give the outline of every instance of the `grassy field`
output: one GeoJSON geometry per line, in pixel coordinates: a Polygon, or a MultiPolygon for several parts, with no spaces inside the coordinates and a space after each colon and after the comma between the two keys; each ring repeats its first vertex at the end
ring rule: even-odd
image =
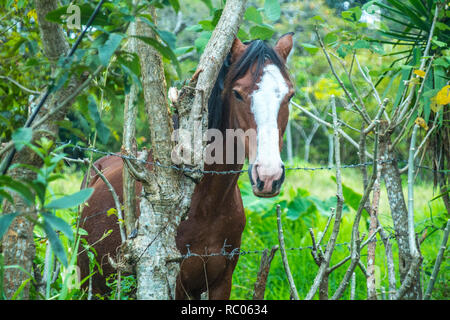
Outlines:
{"type": "MultiPolygon", "coordinates": [[[[251,208],[253,199],[244,193],[249,187],[248,176],[243,175],[240,180],[247,217],[247,224],[242,239],[242,250],[262,250],[278,243],[276,215],[273,205],[289,197],[293,190],[300,188],[306,191],[302,196],[313,197],[325,200],[336,195],[336,185],[331,178],[334,174],[334,170],[320,170],[318,171],[288,171],[283,187],[285,191],[278,197],[265,202],[265,206],[255,210],[247,209],[248,204],[251,208]]],[[[415,213],[416,231],[423,231],[425,227],[434,224],[440,227],[446,217],[444,205],[441,199],[430,202],[434,195],[432,184],[423,180],[420,174],[414,187],[415,199],[415,213]]],[[[316,210],[310,210],[295,220],[288,218],[289,212],[282,215],[286,247],[306,247],[312,244],[308,229],[312,227],[316,235],[323,230],[328,218],[316,210]]],[[[241,256],[233,278],[232,299],[251,299],[260,261],[260,254],[250,254],[241,256]]],[[[309,249],[288,251],[289,262],[300,298],[305,297],[313,281],[318,269],[312,257],[309,249]]],[[[289,287],[279,252],[278,251],[272,263],[267,285],[265,299],[289,299],[289,287]]],[[[424,258],[422,283],[425,288],[441,241],[443,232],[439,230],[428,236],[422,244],[421,251],[424,258]]],[[[376,286],[381,298],[388,287],[384,248],[380,240],[377,244],[376,259],[376,286]]],[[[355,210],[348,205],[344,213],[337,244],[349,242],[355,210]]],[[[448,299],[449,295],[447,283],[449,267],[448,261],[443,263],[433,297],[439,299],[448,299]]],[[[343,183],[358,193],[362,193],[362,181],[359,169],[343,169],[343,183]]],[[[386,191],[382,187],[379,214],[381,222],[387,231],[393,231],[386,191]]],[[[329,283],[330,295],[334,292],[344,275],[349,263],[348,262],[331,274],[329,283]]],[[[356,273],[356,299],[366,299],[366,282],[363,274],[358,267],[356,273]]],[[[337,246],[333,255],[331,265],[335,264],[350,254],[346,244],[337,246]]],[[[360,225],[360,233],[367,232],[364,215],[360,225]]],[[[362,262],[367,264],[367,249],[364,248],[361,256],[362,262]]],[[[392,239],[395,263],[398,257],[396,242],[392,239]]],[[[350,299],[350,290],[347,289],[342,299],[350,299]]],[[[310,164],[301,166],[315,166],[310,164]]],[[[330,235],[330,230],[325,238],[330,235]]]]}
{"type": "MultiPolygon", "coordinates": [[[[282,192],[278,197],[270,199],[256,198],[251,194],[248,175],[243,174],[239,181],[246,211],[247,223],[242,239],[242,249],[248,251],[269,248],[278,243],[275,205],[279,203],[286,208],[282,216],[285,239],[287,248],[306,247],[312,245],[308,230],[312,227],[316,235],[323,230],[328,218],[327,213],[335,197],[336,185],[332,179],[335,170],[302,171],[288,171],[282,192]],[[306,208],[304,203],[312,203],[311,199],[316,205],[306,208]],[[297,211],[303,213],[295,215],[297,211]],[[320,206],[321,210],[316,209],[320,206]]],[[[426,180],[420,173],[415,186],[415,211],[416,231],[423,231],[425,227],[433,224],[440,227],[447,218],[442,200],[429,201],[433,198],[433,188],[428,176],[426,180]]],[[[232,299],[251,299],[261,256],[259,252],[241,256],[233,277],[232,299]]],[[[304,298],[310,287],[318,269],[312,258],[309,249],[288,251],[289,262],[300,297],[304,298]]],[[[289,299],[289,288],[280,256],[278,251],[272,263],[266,290],[265,299],[289,299]]],[[[343,218],[337,246],[332,259],[332,266],[350,254],[346,243],[350,241],[351,230],[355,210],[347,203],[344,208],[343,218]]],[[[426,287],[442,237],[442,231],[431,232],[420,248],[424,257],[422,282],[426,287]]],[[[82,170],[72,168],[65,176],[65,180],[56,180],[51,185],[51,193],[57,197],[78,191],[82,178],[82,170]]],[[[386,267],[382,242],[377,242],[376,265],[376,285],[381,297],[388,287],[386,267]]],[[[433,296],[434,299],[448,299],[449,293],[447,282],[450,264],[444,259],[433,296]]],[[[360,169],[343,169],[342,173],[344,185],[358,194],[362,193],[360,169]]],[[[386,192],[382,187],[380,206],[380,220],[387,231],[392,232],[392,222],[386,192]]],[[[366,299],[366,286],[364,274],[357,267],[356,272],[356,299],[366,299]]],[[[331,294],[337,288],[348,266],[348,262],[331,274],[329,284],[331,294]]],[[[56,214],[75,225],[76,211],[60,210],[56,214]]],[[[46,245],[42,240],[37,246],[37,263],[43,264],[46,245]]],[[[50,296],[58,297],[62,280],[58,280],[52,287],[50,296]]],[[[360,224],[360,232],[367,232],[365,215],[360,224]]],[[[73,292],[66,298],[81,298],[80,293],[73,292]]],[[[367,262],[366,249],[364,249],[361,257],[363,264],[367,262]]],[[[395,260],[397,261],[397,246],[392,239],[395,260]]],[[[342,299],[350,299],[350,290],[347,289],[342,299]]],[[[314,164],[298,164],[294,166],[314,167],[314,164]]],[[[68,240],[64,239],[64,245],[69,248],[68,240]]],[[[325,244],[330,232],[323,238],[325,244]]],[[[37,227],[36,233],[40,233],[37,227]]]]}

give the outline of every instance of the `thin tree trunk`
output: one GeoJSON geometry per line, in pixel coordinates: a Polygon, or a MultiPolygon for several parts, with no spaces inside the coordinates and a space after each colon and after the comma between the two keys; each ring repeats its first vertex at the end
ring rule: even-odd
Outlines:
{"type": "MultiPolygon", "coordinates": [[[[377,296],[376,292],[375,267],[376,241],[372,241],[368,244],[367,263],[367,296],[368,300],[376,300],[377,296]]],[[[378,224],[378,210],[380,195],[380,183],[381,173],[378,168],[377,178],[374,184],[373,191],[373,196],[372,205],[369,211],[370,215],[369,238],[370,237],[377,232],[378,224]]]]}
{"type": "MultiPolygon", "coordinates": [[[[387,126],[386,121],[381,121],[380,150],[381,160],[384,161],[382,175],[384,179],[394,226],[396,239],[398,244],[399,254],[399,270],[401,284],[405,279],[412,261],[410,250],[408,232],[408,212],[403,192],[402,183],[400,174],[395,156],[391,148],[391,132],[386,130],[387,126]]],[[[407,290],[404,299],[420,299],[421,295],[421,290],[418,271],[412,282],[412,286],[407,290]]]]}
{"type": "MultiPolygon", "coordinates": [[[[137,85],[133,83],[130,88],[130,92],[125,97],[123,141],[123,150],[128,154],[135,156],[137,152],[136,139],[136,120],[138,108],[137,109],[139,89],[137,85]]],[[[124,216],[124,220],[128,237],[135,227],[136,219],[136,183],[127,166],[123,166],[123,196],[124,216]]],[[[128,42],[128,51],[131,53],[137,53],[137,39],[133,37],[129,37],[128,42]]],[[[129,35],[136,35],[136,22],[132,21],[130,24],[128,32],[129,35]]]]}
{"type": "MultiPolygon", "coordinates": [[[[334,156],[334,142],[333,135],[331,134],[327,134],[328,138],[328,158],[328,167],[332,168],[334,160],[333,154],[334,156]]],[[[326,129],[323,130],[326,131],[326,129]]]]}
{"type": "Polygon", "coordinates": [[[340,143],[339,131],[338,126],[338,122],[335,105],[335,97],[331,95],[331,102],[333,115],[334,143],[335,149],[334,147],[336,166],[335,164],[336,176],[337,191],[336,195],[337,199],[335,219],[333,229],[325,250],[324,257],[314,281],[314,282],[304,300],[312,300],[318,288],[321,287],[323,293],[325,285],[328,281],[323,279],[328,277],[329,273],[329,266],[332,254],[334,250],[339,232],[344,201],[342,185],[341,168],[340,143]]]}
{"type": "Polygon", "coordinates": [[[265,293],[267,280],[270,269],[271,263],[278,248],[278,244],[272,247],[270,254],[268,254],[268,249],[264,250],[262,255],[260,264],[260,268],[257,275],[257,279],[254,286],[253,300],[264,300],[264,295],[265,293]]]}

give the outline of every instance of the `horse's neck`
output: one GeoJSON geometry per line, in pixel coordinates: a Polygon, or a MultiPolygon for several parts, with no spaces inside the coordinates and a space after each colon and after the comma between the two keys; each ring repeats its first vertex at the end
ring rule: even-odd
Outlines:
{"type": "Polygon", "coordinates": [[[233,193],[238,181],[239,177],[239,173],[232,173],[220,174],[220,172],[233,171],[238,171],[242,169],[243,165],[241,164],[211,164],[209,165],[205,164],[205,171],[214,171],[219,173],[209,173],[204,176],[204,180],[205,186],[208,186],[208,189],[212,191],[213,189],[212,195],[220,198],[226,197],[233,193]]]}
{"type": "Polygon", "coordinates": [[[197,187],[197,195],[201,203],[200,205],[209,212],[209,209],[217,209],[222,204],[234,200],[237,184],[239,177],[239,173],[234,173],[220,174],[220,172],[229,171],[237,171],[242,170],[244,164],[226,164],[226,153],[227,153],[225,140],[224,142],[223,164],[214,163],[212,164],[205,164],[204,169],[206,171],[215,171],[219,173],[206,173],[200,182],[197,187]]]}

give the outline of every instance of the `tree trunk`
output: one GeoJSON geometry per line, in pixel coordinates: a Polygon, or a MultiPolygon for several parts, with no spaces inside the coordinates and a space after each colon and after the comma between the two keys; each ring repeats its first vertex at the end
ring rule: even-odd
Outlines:
{"type": "MultiPolygon", "coordinates": [[[[128,241],[128,247],[135,260],[137,280],[137,299],[174,299],[176,278],[179,272],[178,258],[180,257],[175,241],[178,226],[183,216],[187,214],[195,184],[193,180],[179,171],[167,167],[172,165],[173,142],[171,138],[173,130],[166,97],[166,88],[162,60],[158,50],[138,40],[137,49],[140,62],[144,97],[150,130],[153,161],[162,164],[153,166],[153,170],[149,170],[140,163],[127,161],[126,162],[133,174],[143,185],[143,192],[140,203],[140,213],[137,237],[128,241]]],[[[226,3],[223,13],[201,58],[196,75],[183,90],[177,107],[180,118],[180,129],[193,133],[199,121],[206,130],[207,121],[207,109],[204,104],[207,101],[221,66],[231,47],[245,9],[246,1],[230,0],[226,3]]],[[[145,22],[137,21],[136,34],[140,36],[157,37],[145,22]]],[[[194,150],[203,151],[204,143],[200,134],[197,138],[194,134],[194,150]]],[[[196,168],[203,169],[203,161],[195,163],[196,168]]],[[[156,22],[155,9],[151,8],[150,13],[156,22]]],[[[201,174],[195,174],[194,179],[201,179],[201,174]]]]}
{"type": "MultiPolygon", "coordinates": [[[[126,153],[135,157],[137,152],[136,137],[136,120],[138,108],[139,87],[133,82],[131,85],[129,93],[125,97],[123,136],[122,148],[126,153]]],[[[127,238],[135,228],[136,218],[136,182],[129,170],[127,166],[123,166],[123,196],[124,216],[127,238]]],[[[137,53],[137,45],[138,39],[132,37],[128,38],[127,48],[130,53],[137,53]]],[[[136,35],[136,22],[132,21],[129,26],[128,35],[136,35]]]]}
{"type": "MultiPolygon", "coordinates": [[[[390,207],[397,241],[399,250],[399,263],[400,281],[403,282],[408,272],[412,259],[410,252],[408,233],[408,213],[402,187],[402,183],[400,174],[394,154],[391,148],[391,132],[386,130],[388,124],[384,121],[381,121],[380,150],[381,159],[383,163],[382,175],[384,179],[390,207]]],[[[418,268],[411,286],[405,294],[404,299],[422,299],[419,268],[418,268]]]]}

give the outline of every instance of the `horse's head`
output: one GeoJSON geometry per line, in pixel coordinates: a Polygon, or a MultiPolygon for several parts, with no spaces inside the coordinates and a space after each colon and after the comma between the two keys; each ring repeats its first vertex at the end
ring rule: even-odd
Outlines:
{"type": "Polygon", "coordinates": [[[274,48],[270,48],[267,44],[260,40],[256,40],[248,43],[242,43],[238,38],[234,41],[229,58],[231,63],[230,71],[227,76],[224,93],[227,97],[229,108],[229,128],[236,129],[249,130],[256,133],[256,143],[251,143],[251,139],[245,138],[245,152],[250,161],[249,174],[254,194],[261,197],[272,197],[278,195],[285,176],[284,166],[280,156],[283,140],[283,135],[288,121],[289,111],[289,102],[294,93],[294,89],[285,66],[286,60],[293,46],[292,32],[280,37],[274,48]]]}

